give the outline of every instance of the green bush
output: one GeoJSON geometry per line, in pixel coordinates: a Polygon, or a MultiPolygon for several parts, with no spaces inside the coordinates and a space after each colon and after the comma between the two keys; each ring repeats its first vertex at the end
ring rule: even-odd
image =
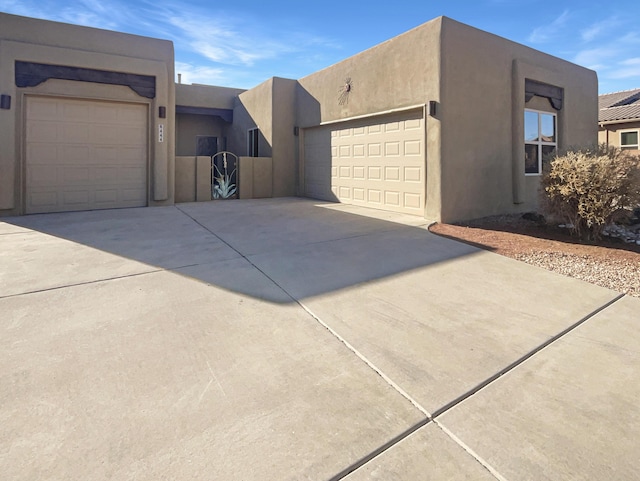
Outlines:
{"type": "Polygon", "coordinates": [[[598,240],[606,226],[627,217],[640,202],[640,157],[631,155],[627,152],[616,148],[608,147],[603,144],[592,148],[568,151],[555,156],[544,166],[542,179],[543,205],[547,217],[553,217],[573,226],[574,233],[583,238],[598,240]]]}

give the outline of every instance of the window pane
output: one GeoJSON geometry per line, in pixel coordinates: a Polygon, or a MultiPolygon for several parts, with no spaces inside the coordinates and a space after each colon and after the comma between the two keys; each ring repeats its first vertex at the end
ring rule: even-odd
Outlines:
{"type": "Polygon", "coordinates": [[[196,156],[214,156],[217,152],[217,137],[207,136],[196,136],[196,156]]]}
{"type": "Polygon", "coordinates": [[[550,114],[540,114],[541,120],[541,140],[544,142],[556,142],[556,133],[555,116],[550,114]]]}
{"type": "Polygon", "coordinates": [[[248,132],[248,146],[247,151],[248,149],[247,155],[251,157],[258,157],[259,132],[259,129],[250,129],[248,132]]]}
{"type": "Polygon", "coordinates": [[[534,144],[525,144],[525,173],[532,174],[539,173],[538,152],[538,146],[534,144]]]}
{"type": "Polygon", "coordinates": [[[631,146],[636,147],[638,144],[638,132],[636,131],[634,132],[622,132],[621,135],[621,146],[631,146]]]}
{"type": "Polygon", "coordinates": [[[538,140],[538,112],[525,111],[524,124],[525,141],[534,141],[538,140]]]}
{"type": "Polygon", "coordinates": [[[556,148],[555,146],[543,145],[542,148],[542,160],[544,164],[545,164],[551,160],[555,154],[556,148]]]}

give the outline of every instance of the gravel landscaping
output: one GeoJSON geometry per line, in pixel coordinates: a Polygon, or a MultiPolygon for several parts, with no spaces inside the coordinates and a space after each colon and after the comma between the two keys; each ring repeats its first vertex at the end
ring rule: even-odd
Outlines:
{"type": "MultiPolygon", "coordinates": [[[[486,217],[460,224],[434,224],[429,229],[434,233],[465,242],[560,274],[569,276],[636,297],[640,297],[640,245],[609,236],[597,243],[587,243],[570,236],[569,230],[524,219],[519,215],[486,217]]],[[[629,226],[624,229],[635,233],[640,226],[629,226]]]]}

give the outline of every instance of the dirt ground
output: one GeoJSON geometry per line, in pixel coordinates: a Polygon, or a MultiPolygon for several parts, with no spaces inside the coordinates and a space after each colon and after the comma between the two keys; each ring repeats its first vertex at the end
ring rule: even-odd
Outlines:
{"type": "Polygon", "coordinates": [[[496,253],[591,282],[598,285],[634,295],[640,296],[640,245],[629,244],[613,239],[604,239],[596,243],[585,242],[571,236],[568,230],[554,225],[547,225],[524,219],[519,215],[489,217],[459,224],[435,224],[430,227],[430,231],[439,235],[471,244],[496,253]]]}

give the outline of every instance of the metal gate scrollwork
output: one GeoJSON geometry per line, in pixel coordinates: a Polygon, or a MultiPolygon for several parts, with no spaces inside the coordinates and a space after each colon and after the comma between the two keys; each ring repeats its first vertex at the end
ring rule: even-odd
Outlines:
{"type": "Polygon", "coordinates": [[[212,199],[231,199],[238,198],[237,183],[237,174],[238,156],[228,151],[223,151],[216,154],[211,157],[211,189],[212,199]]]}

